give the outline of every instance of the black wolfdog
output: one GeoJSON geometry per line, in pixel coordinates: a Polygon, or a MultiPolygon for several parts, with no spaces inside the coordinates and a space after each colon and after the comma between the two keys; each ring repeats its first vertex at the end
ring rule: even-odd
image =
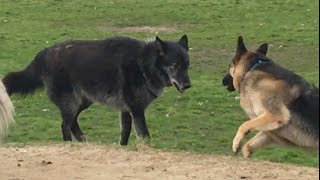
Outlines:
{"type": "Polygon", "coordinates": [[[40,51],[30,65],[20,72],[12,72],[6,75],[3,80],[9,95],[14,93],[27,94],[34,92],[38,88],[44,86],[47,90],[48,95],[52,102],[56,104],[60,110],[63,121],[62,126],[63,139],[66,141],[72,141],[72,134],[79,141],[86,141],[85,137],[78,124],[77,118],[80,113],[87,108],[94,102],[99,102],[111,106],[120,111],[121,128],[120,145],[127,145],[131,131],[132,121],[139,137],[144,138],[150,137],[145,120],[144,111],[151,102],[160,95],[161,91],[166,87],[174,85],[179,92],[182,93],[191,86],[190,80],[188,74],[189,61],[188,48],[188,39],[185,34],[178,42],[163,41],[157,36],[155,41],[149,42],[142,41],[126,37],[115,37],[103,40],[95,41],[79,41],[81,40],[63,42],[40,51]]]}

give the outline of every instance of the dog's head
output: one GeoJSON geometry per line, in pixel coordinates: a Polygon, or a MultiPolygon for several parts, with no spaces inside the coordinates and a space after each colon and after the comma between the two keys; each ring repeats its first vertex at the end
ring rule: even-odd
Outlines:
{"type": "Polygon", "coordinates": [[[170,86],[173,85],[181,94],[187,89],[191,87],[190,79],[188,73],[189,64],[188,45],[188,38],[185,34],[178,42],[163,41],[157,36],[155,41],[157,49],[158,57],[158,66],[162,71],[165,75],[166,86],[170,86]]]}
{"type": "Polygon", "coordinates": [[[267,43],[263,43],[256,51],[250,51],[246,49],[242,36],[239,36],[238,39],[237,48],[235,56],[233,57],[231,62],[229,65],[229,72],[224,76],[223,81],[223,85],[230,91],[238,90],[240,85],[240,83],[245,74],[251,69],[257,60],[263,60],[267,61],[269,60],[266,56],[268,49],[268,45],[267,43]]]}

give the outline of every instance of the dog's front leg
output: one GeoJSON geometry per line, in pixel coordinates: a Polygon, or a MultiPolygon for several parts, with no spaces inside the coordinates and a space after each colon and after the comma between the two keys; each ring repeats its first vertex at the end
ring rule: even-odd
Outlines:
{"type": "Polygon", "coordinates": [[[245,144],[243,145],[242,152],[244,158],[248,158],[252,154],[253,150],[266,146],[272,143],[273,143],[272,137],[271,139],[268,134],[262,131],[261,131],[257,134],[245,144]]]}
{"type": "Polygon", "coordinates": [[[149,130],[148,132],[147,125],[145,119],[144,110],[134,110],[136,111],[132,111],[131,113],[134,125],[137,135],[141,138],[146,139],[150,139],[149,130]]]}
{"type": "Polygon", "coordinates": [[[132,122],[132,118],[129,112],[121,112],[120,115],[120,125],[121,131],[119,144],[122,145],[127,145],[128,143],[129,137],[131,132],[132,122]]]}
{"type": "Polygon", "coordinates": [[[283,108],[283,112],[275,113],[270,112],[266,111],[259,116],[242,124],[238,129],[236,136],[234,137],[232,149],[235,154],[239,149],[239,146],[241,141],[244,137],[246,134],[250,132],[250,130],[263,131],[269,131],[274,130],[284,125],[288,122],[289,117],[289,113],[283,113],[287,110],[283,108]]]}

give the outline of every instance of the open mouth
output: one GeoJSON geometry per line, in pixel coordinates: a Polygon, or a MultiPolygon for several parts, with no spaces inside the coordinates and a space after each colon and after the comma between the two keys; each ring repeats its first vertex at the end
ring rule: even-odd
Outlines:
{"type": "Polygon", "coordinates": [[[235,89],[233,85],[227,85],[225,86],[228,91],[234,91],[235,89]]]}
{"type": "Polygon", "coordinates": [[[185,91],[181,89],[178,84],[174,81],[172,83],[177,90],[178,92],[183,93],[185,91]]]}

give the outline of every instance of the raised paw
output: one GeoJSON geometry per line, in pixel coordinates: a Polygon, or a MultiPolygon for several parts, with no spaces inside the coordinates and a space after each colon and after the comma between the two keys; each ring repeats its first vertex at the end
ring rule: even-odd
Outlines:
{"type": "Polygon", "coordinates": [[[235,138],[233,141],[232,150],[234,153],[238,153],[240,144],[240,141],[235,138]]]}
{"type": "Polygon", "coordinates": [[[233,142],[232,149],[234,153],[237,153],[239,150],[241,141],[243,138],[245,136],[238,131],[237,135],[234,137],[233,142]]]}

